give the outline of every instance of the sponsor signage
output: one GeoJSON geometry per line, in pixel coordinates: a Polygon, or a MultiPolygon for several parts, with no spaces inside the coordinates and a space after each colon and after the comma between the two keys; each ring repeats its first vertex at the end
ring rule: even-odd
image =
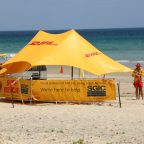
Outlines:
{"type": "Polygon", "coordinates": [[[116,98],[115,80],[103,80],[97,79],[99,80],[34,80],[33,83],[33,90],[32,90],[34,98],[38,100],[57,101],[96,101],[115,100],[116,98]]]}
{"type": "Polygon", "coordinates": [[[87,96],[106,96],[106,85],[95,85],[91,86],[88,86],[87,89],[87,96]]]}
{"type": "Polygon", "coordinates": [[[16,78],[6,77],[1,77],[0,80],[0,97],[12,98],[11,97],[13,96],[14,99],[20,99],[22,98],[26,100],[27,98],[27,101],[30,97],[30,81],[28,80],[21,79],[17,81],[17,79],[16,78]]]}
{"type": "Polygon", "coordinates": [[[86,58],[91,57],[93,56],[103,54],[99,52],[93,52],[85,54],[85,56],[86,58]]]}
{"type": "Polygon", "coordinates": [[[37,45],[52,45],[57,46],[59,44],[57,44],[53,41],[34,41],[29,44],[30,45],[34,45],[32,46],[37,45]]]}
{"type": "MultiPolygon", "coordinates": [[[[99,101],[114,100],[116,99],[116,95],[115,80],[106,80],[98,79],[96,80],[33,80],[32,83],[32,93],[33,99],[41,101],[79,101],[83,102],[92,101],[99,101]]],[[[30,99],[30,80],[26,80],[22,79],[14,83],[15,79],[16,78],[11,78],[1,77],[0,80],[0,97],[12,98],[10,97],[14,96],[12,97],[16,99],[21,99],[22,97],[25,101],[30,99]],[[15,84],[11,86],[12,82],[13,83],[15,84]]]]}

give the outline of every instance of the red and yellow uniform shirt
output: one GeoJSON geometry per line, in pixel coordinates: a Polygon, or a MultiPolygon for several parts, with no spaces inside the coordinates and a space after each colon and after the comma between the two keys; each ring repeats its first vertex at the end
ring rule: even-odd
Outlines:
{"type": "Polygon", "coordinates": [[[140,68],[135,68],[132,74],[132,75],[134,78],[134,83],[133,83],[136,88],[139,87],[143,87],[142,78],[143,75],[144,77],[144,71],[140,68]]]}

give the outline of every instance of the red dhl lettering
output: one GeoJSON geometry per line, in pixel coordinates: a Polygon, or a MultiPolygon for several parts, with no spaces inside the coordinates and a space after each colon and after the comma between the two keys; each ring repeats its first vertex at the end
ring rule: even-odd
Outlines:
{"type": "Polygon", "coordinates": [[[19,94],[19,88],[17,87],[4,87],[4,93],[12,93],[19,94]]]}
{"type": "Polygon", "coordinates": [[[56,45],[54,46],[59,45],[53,42],[55,41],[41,41],[43,42],[38,41],[34,41],[29,44],[30,45],[56,45]]]}
{"type": "MultiPolygon", "coordinates": [[[[7,80],[7,86],[11,85],[15,80],[7,80]]],[[[13,84],[16,85],[18,83],[16,82],[13,84]]]]}
{"type": "Polygon", "coordinates": [[[89,57],[101,54],[103,53],[96,52],[92,52],[92,53],[85,54],[85,57],[89,57]]]}

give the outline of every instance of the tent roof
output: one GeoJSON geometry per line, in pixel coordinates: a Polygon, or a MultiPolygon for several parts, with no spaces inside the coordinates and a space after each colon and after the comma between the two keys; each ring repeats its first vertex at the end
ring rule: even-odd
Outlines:
{"type": "Polygon", "coordinates": [[[45,65],[63,65],[72,66],[83,69],[87,71],[97,75],[115,72],[127,72],[132,70],[129,68],[115,61],[104,54],[96,48],[81,36],[74,30],[71,30],[64,33],[58,34],[53,34],[47,33],[43,31],[39,31],[31,41],[20,51],[12,58],[7,61],[3,64],[3,68],[0,73],[3,74],[9,74],[22,72],[34,66],[45,65]]]}

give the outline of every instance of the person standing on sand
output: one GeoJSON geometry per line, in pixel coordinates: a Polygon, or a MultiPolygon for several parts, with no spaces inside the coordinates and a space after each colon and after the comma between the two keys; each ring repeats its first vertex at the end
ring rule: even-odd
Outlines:
{"type": "Polygon", "coordinates": [[[144,72],[141,67],[140,63],[137,63],[135,66],[137,67],[133,70],[132,75],[134,78],[134,83],[133,84],[136,90],[136,99],[140,99],[140,94],[143,100],[143,88],[142,90],[143,87],[142,76],[144,76],[144,72]]]}

